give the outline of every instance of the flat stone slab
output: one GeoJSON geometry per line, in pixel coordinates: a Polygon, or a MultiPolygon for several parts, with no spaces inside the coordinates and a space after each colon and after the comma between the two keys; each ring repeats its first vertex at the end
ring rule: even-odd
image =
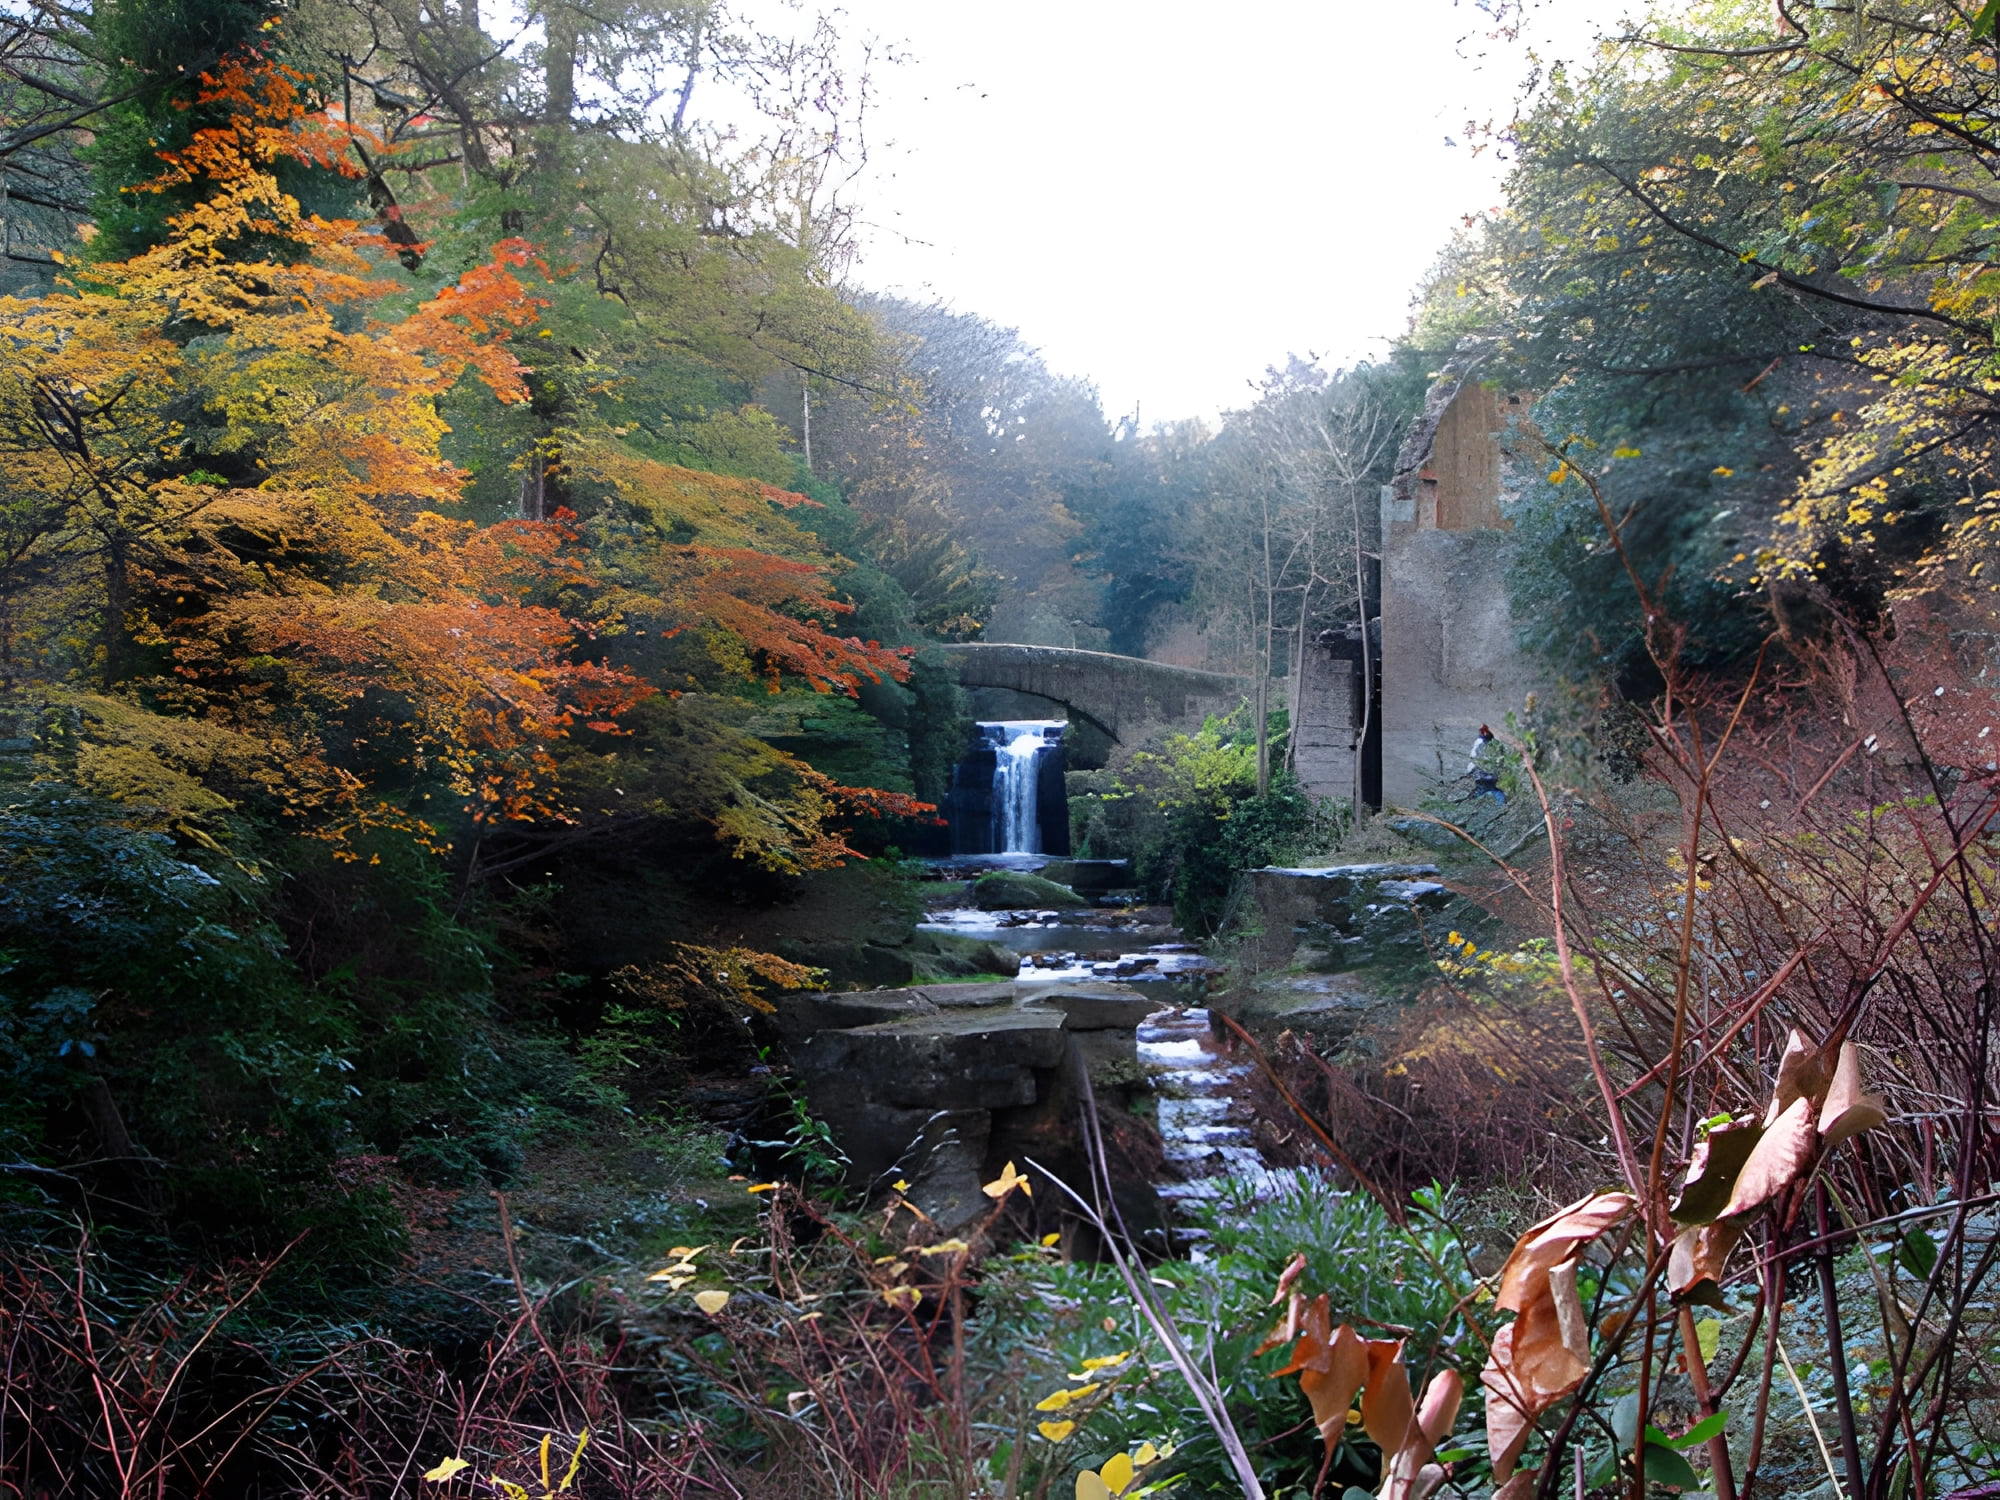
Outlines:
{"type": "Polygon", "coordinates": [[[996,981],[950,985],[921,986],[921,993],[939,1011],[990,1007],[1012,1004],[1019,989],[1012,979],[996,981]]]}
{"type": "Polygon", "coordinates": [[[1062,982],[1044,986],[1023,982],[1016,985],[1025,1007],[1060,1010],[1071,1031],[1132,1030],[1162,1006],[1159,1001],[1123,985],[1062,982]]]}
{"type": "Polygon", "coordinates": [[[819,1032],[793,1051],[800,1072],[900,1108],[996,1109],[1032,1104],[1038,1095],[1033,1071],[1056,1068],[1065,1053],[1065,1018],[1060,1011],[1027,1009],[1013,1005],[948,1010],[850,1029],[819,1032]]]}
{"type": "Polygon", "coordinates": [[[936,1014],[938,1007],[923,988],[898,988],[848,992],[833,991],[781,994],[776,1000],[778,1025],[788,1045],[795,1047],[817,1032],[851,1029],[868,1025],[936,1014]]]}

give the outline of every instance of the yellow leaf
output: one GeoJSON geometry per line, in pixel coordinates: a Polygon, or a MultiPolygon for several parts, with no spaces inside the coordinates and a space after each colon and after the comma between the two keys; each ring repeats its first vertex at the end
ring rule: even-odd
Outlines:
{"type": "Polygon", "coordinates": [[[1113,1496],[1121,1495],[1132,1483],[1134,1476],[1134,1463],[1127,1454],[1119,1453],[1104,1464],[1099,1474],[1101,1481],[1113,1496]]]}
{"type": "Polygon", "coordinates": [[[907,1180],[898,1178],[892,1185],[892,1189],[898,1193],[907,1192],[910,1185],[907,1180]]]}
{"type": "Polygon", "coordinates": [[[1695,1328],[1697,1343],[1703,1360],[1713,1360],[1719,1349],[1722,1330],[1722,1322],[1712,1316],[1695,1320],[1695,1328]]]}
{"type": "Polygon", "coordinates": [[[1134,1456],[1134,1462],[1137,1468],[1143,1469],[1158,1461],[1161,1456],[1159,1451],[1152,1442],[1147,1441],[1142,1443],[1134,1456]]]}
{"type": "Polygon", "coordinates": [[[1732,477],[1735,471],[1731,467],[1718,465],[1712,470],[1712,474],[1723,477],[1732,477]]]}
{"type": "Polygon", "coordinates": [[[1618,459],[1634,459],[1642,456],[1641,450],[1634,447],[1622,446],[1613,450],[1613,458],[1618,459]]]}
{"type": "Polygon", "coordinates": [[[914,1310],[921,1301],[921,1293],[917,1288],[906,1286],[897,1286],[884,1289],[881,1295],[884,1301],[891,1306],[907,1310],[914,1310]]]}
{"type": "Polygon", "coordinates": [[[568,1467],[557,1488],[559,1492],[568,1492],[579,1469],[583,1451],[589,1440],[590,1432],[587,1428],[580,1432],[568,1467]]]}
{"type": "Polygon", "coordinates": [[[1089,1358],[1082,1362],[1083,1369],[1087,1371],[1097,1370],[1120,1364],[1131,1358],[1134,1351],[1126,1351],[1114,1355],[1089,1358]]]}
{"type": "Polygon", "coordinates": [[[1038,1430],[1044,1438],[1053,1443],[1059,1443],[1065,1440],[1075,1431],[1076,1423],[1070,1420],[1046,1421],[1038,1423],[1038,1430]]]}
{"type": "Polygon", "coordinates": [[[1075,1484],[1075,1500],[1111,1500],[1111,1492],[1101,1477],[1095,1473],[1086,1470],[1078,1474],[1075,1484]]]}
{"type": "Polygon", "coordinates": [[[1091,1382],[1072,1389],[1060,1390],[1047,1397],[1036,1405],[1035,1409],[1041,1411],[1058,1411],[1100,1389],[1100,1382],[1091,1382]]]}
{"type": "Polygon", "coordinates": [[[751,1194],[757,1194],[776,1191],[782,1184],[774,1181],[749,1186],[746,1191],[751,1194]]]}
{"type": "Polygon", "coordinates": [[[929,1257],[947,1254],[955,1254],[969,1251],[970,1245],[961,1239],[952,1238],[927,1247],[923,1247],[918,1252],[919,1256],[929,1257]]]}
{"type": "Polygon", "coordinates": [[[1009,1160],[1005,1163],[1000,1177],[984,1185],[982,1190],[987,1196],[1000,1201],[1017,1188],[1027,1195],[1032,1195],[1032,1186],[1028,1179],[1018,1172],[1013,1161],[1009,1160]]]}
{"type": "Polygon", "coordinates": [[[470,1462],[457,1457],[451,1457],[443,1460],[433,1468],[424,1472],[421,1476],[423,1480],[433,1482],[445,1482],[451,1479],[460,1471],[470,1467],[470,1462]]]}
{"type": "Polygon", "coordinates": [[[1052,1248],[1059,1245],[1061,1238],[1060,1232],[1051,1232],[1041,1237],[1040,1244],[1046,1248],[1052,1248]]]}
{"type": "Polygon", "coordinates": [[[693,1300],[703,1312],[712,1316],[727,1306],[731,1299],[731,1293],[722,1290],[710,1289],[695,1293],[693,1300]]]}

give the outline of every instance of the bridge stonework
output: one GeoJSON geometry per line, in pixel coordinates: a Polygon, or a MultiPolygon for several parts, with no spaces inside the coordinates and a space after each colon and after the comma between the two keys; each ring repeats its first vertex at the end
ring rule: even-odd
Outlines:
{"type": "Polygon", "coordinates": [[[1115,654],[1067,648],[999,643],[959,643],[941,648],[955,662],[961,686],[1003,688],[1050,700],[1098,727],[1114,741],[1135,745],[1147,729],[1164,726],[1187,730],[1195,729],[1207,715],[1230,712],[1254,691],[1249,677],[1174,666],[1115,654]]]}
{"type": "MultiPolygon", "coordinates": [[[[1193,730],[1208,716],[1229,713],[1254,695],[1254,678],[1176,666],[1121,655],[1068,648],[997,643],[964,643],[942,647],[956,666],[960,684],[968,688],[1003,688],[1051,701],[1102,732],[1113,742],[1136,747],[1152,729],[1193,730]]],[[[1315,796],[1349,798],[1354,790],[1355,690],[1351,664],[1315,653],[1305,678],[1296,769],[1305,788],[1315,796]]],[[[1286,684],[1274,681],[1269,698],[1273,708],[1286,702],[1286,684]]]]}

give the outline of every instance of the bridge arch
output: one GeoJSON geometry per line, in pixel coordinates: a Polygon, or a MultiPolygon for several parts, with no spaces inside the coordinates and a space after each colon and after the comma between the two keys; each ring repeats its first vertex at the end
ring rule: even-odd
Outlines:
{"type": "Polygon", "coordinates": [[[1248,677],[1176,666],[1109,653],[1057,647],[982,642],[952,644],[941,648],[953,661],[962,687],[1008,689],[1051,701],[1102,731],[1112,742],[1135,743],[1152,726],[1195,727],[1208,715],[1229,712],[1251,694],[1254,682],[1248,677]]]}

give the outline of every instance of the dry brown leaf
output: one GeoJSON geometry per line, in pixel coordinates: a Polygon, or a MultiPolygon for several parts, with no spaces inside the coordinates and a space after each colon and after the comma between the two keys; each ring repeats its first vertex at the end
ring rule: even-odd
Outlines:
{"type": "Polygon", "coordinates": [[[1447,1368],[1434,1375],[1427,1385],[1406,1444],[1388,1460],[1379,1500],[1424,1500],[1441,1486],[1445,1472],[1432,1461],[1437,1446],[1452,1431],[1463,1396],[1463,1380],[1457,1370],[1447,1368]]]}
{"type": "Polygon", "coordinates": [[[1456,1369],[1446,1368],[1433,1376],[1426,1388],[1417,1416],[1418,1427],[1424,1436],[1434,1447],[1452,1432],[1462,1402],[1464,1387],[1463,1377],[1456,1369]]]}
{"type": "Polygon", "coordinates": [[[1517,1243],[1502,1272],[1497,1304],[1519,1315],[1496,1335],[1480,1380],[1488,1391],[1487,1434],[1495,1478],[1505,1480],[1528,1440],[1536,1417],[1578,1386],[1589,1367],[1587,1322],[1576,1292],[1577,1261],[1585,1245],[1624,1219],[1635,1206],[1631,1194],[1611,1191],[1578,1201],[1530,1229],[1517,1243]]]}
{"type": "Polygon", "coordinates": [[[1798,1098],[1821,1098],[1832,1076],[1830,1062],[1821,1049],[1809,1045],[1799,1031],[1793,1029],[1788,1034],[1785,1052],[1781,1058],[1772,1101],[1765,1118],[1765,1125],[1773,1124],[1798,1098]]]}
{"type": "Polygon", "coordinates": [[[1489,1393],[1486,1411],[1488,1443],[1496,1477],[1504,1478],[1528,1441],[1536,1418],[1579,1386],[1589,1367],[1563,1340],[1553,1296],[1536,1299],[1514,1322],[1497,1333],[1480,1379],[1489,1393]]]}
{"type": "Polygon", "coordinates": [[[1325,1352],[1333,1337],[1330,1313],[1330,1298],[1326,1293],[1305,1302],[1302,1298],[1289,1310],[1285,1326],[1292,1328],[1295,1342],[1287,1363],[1272,1373],[1275,1378],[1308,1368],[1324,1369],[1325,1352]]]}
{"type": "Polygon", "coordinates": [[[1307,1301],[1295,1291],[1285,1320],[1264,1347],[1277,1343],[1289,1328],[1297,1337],[1286,1364],[1272,1372],[1274,1377],[1295,1374],[1312,1407],[1316,1423],[1329,1450],[1341,1440],[1348,1411],[1370,1373],[1369,1346],[1347,1324],[1331,1327],[1330,1300],[1326,1293],[1307,1301]]]}
{"type": "Polygon", "coordinates": [[[1734,1223],[1716,1222],[1687,1228],[1677,1235],[1671,1247],[1668,1272],[1669,1290],[1676,1297],[1693,1296],[1693,1300],[1707,1302],[1720,1296],[1714,1289],[1696,1292],[1705,1283],[1718,1283],[1728,1257],[1742,1237],[1745,1229],[1734,1223]]]}
{"type": "Polygon", "coordinates": [[[1550,1296],[1556,1312],[1559,1335],[1564,1348],[1587,1366],[1589,1354],[1589,1339],[1587,1317],[1582,1307],[1577,1288],[1579,1261],[1573,1258],[1551,1268],[1549,1275],[1550,1296]]]}
{"type": "Polygon", "coordinates": [[[1539,1287],[1549,1268],[1573,1255],[1577,1246],[1598,1236],[1630,1213],[1635,1200],[1626,1192],[1606,1192],[1582,1199],[1535,1225],[1519,1238],[1503,1269],[1496,1304],[1503,1309],[1521,1311],[1526,1297],[1539,1287]]]}
{"type": "Polygon", "coordinates": [[[1298,1252],[1287,1265],[1279,1278],[1271,1305],[1276,1305],[1285,1298],[1306,1267],[1306,1258],[1303,1252],[1298,1252]]]}
{"type": "Polygon", "coordinates": [[[1355,1396],[1369,1376],[1369,1356],[1364,1342],[1348,1325],[1342,1324],[1327,1347],[1322,1368],[1308,1368],[1300,1373],[1300,1386],[1310,1403],[1325,1446],[1330,1451],[1341,1441],[1355,1396]]]}
{"type": "Polygon", "coordinates": [[[1715,1219],[1724,1211],[1736,1180],[1755,1145],[1765,1131],[1763,1125],[1746,1121],[1723,1125],[1711,1130],[1695,1149],[1689,1163],[1685,1183],[1670,1212],[1673,1219],[1682,1223],[1700,1223],[1715,1219]]]}
{"type": "Polygon", "coordinates": [[[1261,1355],[1276,1347],[1299,1337],[1306,1301],[1302,1293],[1292,1290],[1285,1317],[1266,1339],[1252,1351],[1253,1355],[1261,1355]]]}
{"type": "Polygon", "coordinates": [[[1531,1500],[1536,1492],[1539,1476],[1539,1469],[1521,1471],[1495,1491],[1490,1500],[1531,1500]]]}
{"type": "Polygon", "coordinates": [[[1881,1099],[1864,1092],[1861,1086],[1858,1051],[1852,1042],[1845,1042],[1840,1048],[1833,1076],[1819,1113],[1817,1125],[1823,1149],[1829,1150],[1851,1136],[1884,1123],[1887,1117],[1881,1099]]]}
{"type": "Polygon", "coordinates": [[[1385,1458],[1400,1451],[1410,1439],[1415,1418],[1414,1402],[1407,1369],[1402,1358],[1403,1340],[1368,1340],[1365,1344],[1368,1362],[1366,1388],[1361,1410],[1364,1429],[1383,1451],[1385,1458]]]}
{"type": "Polygon", "coordinates": [[[1770,1124],[1751,1151],[1737,1179],[1720,1218],[1742,1218],[1771,1202],[1808,1172],[1818,1152],[1818,1135],[1815,1125],[1816,1108],[1811,1097],[1798,1096],[1770,1124]]]}
{"type": "Polygon", "coordinates": [[[1532,1398],[1518,1389],[1512,1374],[1512,1342],[1518,1322],[1498,1330],[1492,1342],[1489,1358],[1481,1373],[1481,1382],[1488,1393],[1485,1414],[1486,1435],[1495,1479],[1501,1479],[1510,1473],[1533,1428],[1532,1398]]]}

